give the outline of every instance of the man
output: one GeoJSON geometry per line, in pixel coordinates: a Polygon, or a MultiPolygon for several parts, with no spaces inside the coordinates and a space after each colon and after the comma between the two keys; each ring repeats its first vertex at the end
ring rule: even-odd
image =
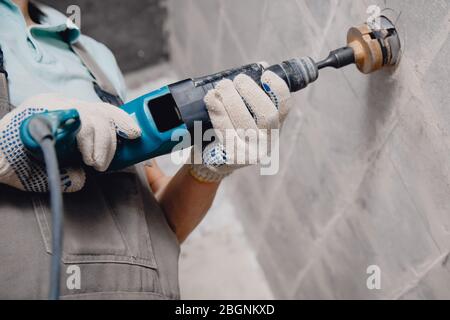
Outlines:
{"type": "MultiPolygon", "coordinates": [[[[47,179],[43,167],[28,156],[17,134],[18,125],[28,116],[41,111],[76,108],[79,112],[82,125],[77,141],[84,165],[61,169],[61,183],[65,192],[64,243],[62,262],[61,299],[179,299],[178,278],[178,261],[179,245],[201,221],[210,207],[221,180],[242,165],[235,165],[236,153],[221,144],[208,147],[201,164],[185,164],[174,177],[166,177],[156,164],[144,166],[140,165],[117,172],[104,172],[114,156],[118,136],[128,139],[138,139],[141,133],[140,129],[129,115],[111,104],[119,105],[125,97],[125,88],[121,73],[111,52],[103,45],[84,35],[74,26],[67,22],[66,17],[52,8],[36,5],[26,0],[0,0],[0,44],[3,54],[0,65],[4,80],[0,85],[0,109],[5,115],[0,121],[0,260],[0,298],[46,299],[48,293],[49,261],[52,253],[47,179]],[[209,156],[219,154],[222,162],[209,156]]],[[[263,90],[248,77],[240,75],[234,81],[224,80],[206,96],[205,100],[215,131],[253,129],[257,130],[278,128],[288,111],[289,90],[284,82],[268,71],[261,79],[271,91],[272,101],[263,90]]]]}

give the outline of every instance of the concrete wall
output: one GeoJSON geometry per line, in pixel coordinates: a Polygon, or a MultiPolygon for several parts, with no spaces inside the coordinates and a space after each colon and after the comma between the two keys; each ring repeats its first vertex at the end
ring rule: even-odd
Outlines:
{"type": "Polygon", "coordinates": [[[265,60],[274,63],[286,58],[307,55],[317,58],[324,56],[328,51],[344,44],[347,28],[367,20],[366,6],[375,3],[385,10],[385,14],[397,21],[404,48],[402,62],[396,71],[382,71],[369,76],[360,74],[354,67],[323,71],[316,83],[294,97],[295,107],[288,119],[282,135],[281,171],[275,176],[261,177],[256,168],[245,169],[229,178],[227,184],[230,199],[240,210],[239,214],[275,295],[279,298],[450,298],[450,90],[449,0],[407,0],[400,1],[296,0],[169,0],[172,62],[181,76],[199,75],[254,61],[265,60]],[[381,270],[381,290],[369,290],[366,285],[368,265],[378,265],[381,270]]]}

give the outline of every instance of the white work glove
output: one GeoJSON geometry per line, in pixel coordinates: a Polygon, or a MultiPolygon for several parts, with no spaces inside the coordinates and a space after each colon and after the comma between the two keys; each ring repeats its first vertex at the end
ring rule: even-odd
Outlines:
{"type": "MultiPolygon", "coordinates": [[[[38,162],[30,157],[26,151],[20,139],[19,128],[24,119],[36,113],[55,110],[76,109],[79,113],[82,127],[77,135],[77,145],[85,164],[99,171],[106,171],[115,153],[118,135],[125,138],[132,139],[139,137],[141,133],[140,128],[126,112],[114,106],[104,103],[95,103],[69,99],[53,94],[46,94],[30,98],[0,120],[0,183],[6,184],[21,190],[35,192],[48,192],[47,177],[44,164],[38,162]]],[[[81,166],[76,168],[61,168],[61,184],[64,192],[75,192],[81,190],[85,182],[85,173],[81,166]]]]}
{"type": "MultiPolygon", "coordinates": [[[[290,109],[289,99],[290,91],[286,83],[271,71],[265,71],[260,79],[263,89],[249,77],[243,74],[237,76],[233,81],[226,79],[219,82],[215,89],[210,90],[204,99],[214,129],[218,136],[219,140],[209,144],[204,149],[201,156],[202,164],[192,164],[190,172],[197,180],[205,182],[217,182],[237,169],[260,162],[263,157],[270,156],[271,136],[271,130],[280,129],[290,109]],[[253,130],[258,139],[245,139],[249,132],[245,130],[253,130]]],[[[195,153],[197,148],[193,148],[195,161],[195,153]]]]}

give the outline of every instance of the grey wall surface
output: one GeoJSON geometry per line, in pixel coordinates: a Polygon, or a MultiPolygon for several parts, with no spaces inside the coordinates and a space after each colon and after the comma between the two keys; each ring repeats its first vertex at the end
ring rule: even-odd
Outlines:
{"type": "Polygon", "coordinates": [[[294,97],[295,106],[282,132],[281,169],[277,176],[261,177],[257,168],[245,169],[229,178],[230,200],[238,205],[245,228],[272,288],[278,298],[396,298],[450,298],[450,90],[449,0],[402,0],[395,1],[367,0],[362,1],[336,0],[226,0],[169,0],[172,61],[180,75],[191,76],[204,74],[253,61],[266,60],[273,63],[296,56],[309,55],[316,58],[325,56],[328,51],[344,44],[347,28],[366,21],[368,4],[378,4],[387,16],[395,20],[402,38],[404,53],[400,66],[394,71],[381,71],[369,76],[361,74],[352,66],[339,70],[324,70],[316,83],[294,97]],[[381,290],[369,290],[366,285],[368,265],[377,265],[381,270],[381,290]]]}
{"type": "Polygon", "coordinates": [[[81,12],[81,28],[82,32],[107,45],[114,53],[123,72],[128,72],[136,70],[168,60],[167,34],[165,28],[165,22],[167,18],[167,9],[165,5],[165,0],[104,0],[100,1],[88,0],[44,0],[39,2],[47,4],[64,13],[70,5],[79,5],[81,12]]]}

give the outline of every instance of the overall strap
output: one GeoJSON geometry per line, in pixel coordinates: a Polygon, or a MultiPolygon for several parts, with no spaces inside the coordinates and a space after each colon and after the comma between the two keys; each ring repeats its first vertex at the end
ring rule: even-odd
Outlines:
{"type": "Polygon", "coordinates": [[[8,74],[4,68],[4,61],[3,52],[0,45],[0,119],[1,119],[8,113],[12,110],[12,107],[9,99],[8,82],[7,80],[8,74]]]}
{"type": "Polygon", "coordinates": [[[97,63],[92,57],[83,45],[79,41],[71,45],[72,49],[75,52],[94,78],[94,88],[97,94],[102,101],[118,106],[122,106],[123,102],[114,86],[100,67],[97,63]]]}
{"type": "Polygon", "coordinates": [[[8,74],[4,68],[4,63],[3,52],[0,46],[0,98],[2,98],[8,102],[9,102],[8,84],[7,81],[8,74]]]}

